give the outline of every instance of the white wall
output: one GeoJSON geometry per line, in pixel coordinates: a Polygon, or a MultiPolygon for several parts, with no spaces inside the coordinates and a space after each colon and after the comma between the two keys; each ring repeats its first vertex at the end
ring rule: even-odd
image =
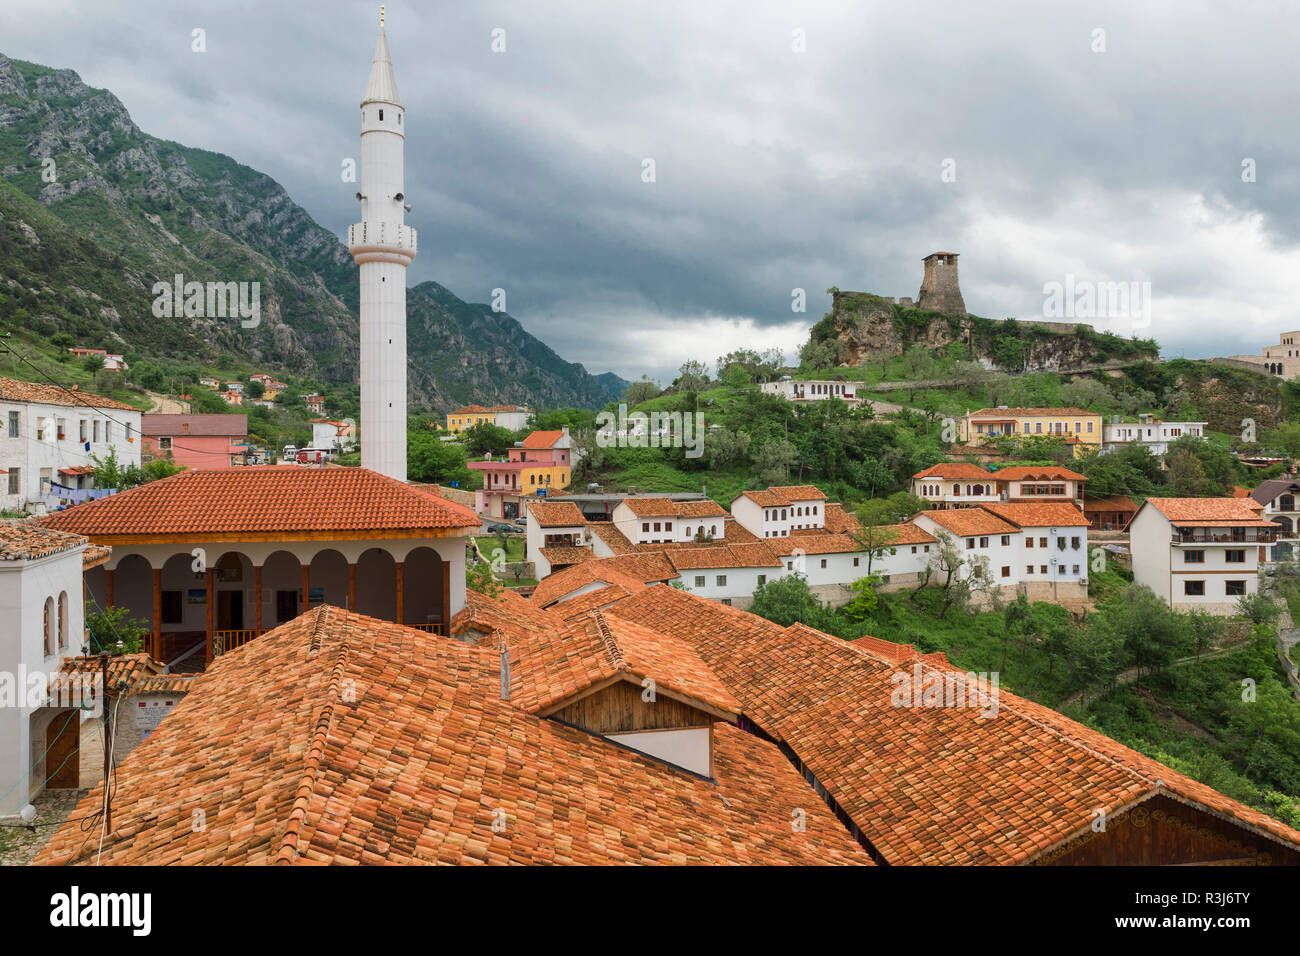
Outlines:
{"type": "Polygon", "coordinates": [[[710,727],[634,732],[607,735],[608,739],[707,777],[711,775],[710,746],[710,727]]]}

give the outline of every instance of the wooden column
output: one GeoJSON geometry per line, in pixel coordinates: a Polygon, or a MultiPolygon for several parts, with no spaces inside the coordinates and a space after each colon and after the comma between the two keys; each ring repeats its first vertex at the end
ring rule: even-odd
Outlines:
{"type": "Polygon", "coordinates": [[[106,606],[113,606],[115,598],[115,573],[114,569],[105,568],[106,582],[106,587],[105,598],[106,606]]]}
{"type": "Polygon", "coordinates": [[[309,607],[309,574],[310,566],[308,562],[302,565],[302,593],[300,609],[300,613],[305,613],[309,607]]]}
{"type": "Polygon", "coordinates": [[[253,627],[255,637],[262,633],[263,610],[262,565],[254,565],[255,605],[253,627]]]}
{"type": "Polygon", "coordinates": [[[349,563],[348,568],[348,611],[355,612],[357,603],[356,598],[356,575],[357,567],[356,563],[349,563]]]}
{"type": "Polygon", "coordinates": [[[213,658],[214,618],[214,589],[215,573],[213,568],[209,567],[206,570],[205,615],[206,647],[205,654],[205,664],[210,664],[213,658]]]}
{"type": "Polygon", "coordinates": [[[153,627],[151,655],[156,659],[161,660],[162,644],[161,617],[161,583],[162,573],[161,569],[153,569],[153,627]]]}
{"type": "Polygon", "coordinates": [[[400,624],[404,624],[404,562],[395,562],[395,578],[396,606],[395,623],[400,624]]]}

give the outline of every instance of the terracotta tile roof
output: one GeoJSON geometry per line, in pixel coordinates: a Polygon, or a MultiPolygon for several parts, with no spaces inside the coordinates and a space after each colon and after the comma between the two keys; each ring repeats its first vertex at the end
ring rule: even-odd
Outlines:
{"type": "MultiPolygon", "coordinates": [[[[867,856],[774,745],[719,720],[714,726],[714,780],[700,778],[591,734],[529,713],[500,697],[498,653],[322,605],[215,662],[195,683],[185,702],[117,767],[113,831],[104,839],[101,864],[612,864],[826,864],[870,862],[867,856]],[[806,814],[806,832],[794,832],[790,822],[799,809],[806,814]],[[203,829],[191,825],[196,809],[206,815],[203,829]]],[[[94,863],[99,850],[76,823],[103,802],[102,788],[94,789],[41,851],[38,864],[94,863]]]]}
{"type": "Polygon", "coordinates": [[[544,612],[566,622],[595,610],[607,607],[631,593],[625,588],[618,585],[609,585],[556,604],[544,612]]]}
{"type": "Polygon", "coordinates": [[[1260,517],[1260,505],[1251,498],[1162,498],[1152,497],[1146,499],[1146,503],[1159,511],[1176,526],[1196,526],[1204,524],[1225,524],[1262,527],[1272,525],[1260,517]]]}
{"type": "Polygon", "coordinates": [[[861,530],[861,526],[855,515],[846,511],[841,503],[835,502],[827,502],[824,507],[824,525],[826,530],[835,533],[855,533],[861,530]]]}
{"type": "Polygon", "coordinates": [[[100,566],[107,562],[111,556],[111,548],[107,546],[88,544],[82,554],[82,565],[83,571],[100,566]]]}
{"type": "Polygon", "coordinates": [[[1082,527],[1090,524],[1080,509],[1072,503],[1060,502],[1011,502],[983,504],[982,508],[1021,528],[1064,527],[1082,527]]]}
{"type": "Polygon", "coordinates": [[[981,507],[962,508],[925,511],[911,520],[915,521],[923,516],[959,536],[1005,534],[1017,532],[1017,528],[981,507]]]}
{"type": "Polygon", "coordinates": [[[676,515],[675,504],[670,498],[626,498],[621,502],[638,517],[672,517],[676,515]]]}
{"type": "Polygon", "coordinates": [[[886,532],[887,537],[873,539],[884,541],[892,545],[905,546],[936,543],[938,539],[914,523],[905,522],[900,524],[881,526],[876,530],[886,532]]]}
{"type": "Polygon", "coordinates": [[[688,518],[728,517],[728,512],[720,505],[711,499],[700,500],[674,501],[675,514],[679,517],[688,518]]]}
{"type": "MultiPolygon", "coordinates": [[[[1233,485],[1231,490],[1233,498],[1255,497],[1255,492],[1237,485],[1233,485]]],[[[1261,484],[1267,484],[1270,482],[1265,482],[1261,484]]],[[[1256,493],[1259,489],[1255,489],[1256,493]]]]}
{"type": "Polygon", "coordinates": [[[1111,511],[1136,512],[1138,505],[1130,497],[1119,495],[1110,495],[1108,496],[1085,496],[1083,507],[1085,511],[1111,511]]]}
{"type": "Polygon", "coordinates": [[[457,415],[479,413],[484,413],[490,411],[487,407],[476,404],[472,404],[454,410],[446,414],[451,415],[457,415]]]}
{"type": "MultiPolygon", "coordinates": [[[[142,681],[163,673],[163,666],[144,653],[111,655],[108,664],[108,680],[110,693],[136,693],[142,681]]],[[[52,689],[68,690],[94,688],[94,682],[102,672],[101,658],[95,655],[65,658],[61,663],[59,674],[51,681],[52,689]]]]}
{"type": "Polygon", "coordinates": [[[764,540],[756,535],[734,518],[728,517],[724,522],[722,537],[729,543],[742,544],[760,542],[764,540]]]}
{"type": "Polygon", "coordinates": [[[782,562],[769,547],[762,543],[746,544],[710,544],[666,546],[663,552],[674,568],[679,571],[720,568],[737,568],[782,567],[782,562]]]}
{"type": "Polygon", "coordinates": [[[813,485],[803,485],[801,486],[770,486],[766,489],[743,491],[739,497],[748,497],[761,507],[787,507],[798,502],[824,500],[828,497],[813,485]]]}
{"type": "Polygon", "coordinates": [[[187,673],[164,673],[141,677],[134,689],[135,694],[188,694],[200,675],[187,673]]]}
{"type": "Polygon", "coordinates": [[[994,475],[977,465],[964,462],[940,462],[913,475],[913,479],[932,478],[954,480],[964,480],[969,479],[985,481],[994,479],[994,475]]]}
{"type": "Polygon", "coordinates": [[[242,437],[247,435],[247,414],[163,414],[145,413],[141,419],[141,433],[147,436],[232,436],[242,437]]]}
{"type": "Polygon", "coordinates": [[[679,576],[676,570],[662,553],[635,553],[606,559],[593,559],[552,574],[541,580],[535,589],[530,600],[536,605],[544,607],[579,589],[598,581],[607,584],[617,584],[632,592],[643,590],[649,584],[669,581],[679,576]]]}
{"type": "Polygon", "coordinates": [[[588,527],[616,556],[620,555],[636,553],[638,548],[611,522],[605,521],[589,522],[588,527]]]}
{"type": "Polygon", "coordinates": [[[533,431],[524,439],[522,446],[526,449],[546,449],[554,447],[557,442],[561,440],[564,434],[563,430],[551,430],[549,431],[533,431]]]}
{"type": "Polygon", "coordinates": [[[552,567],[576,564],[594,558],[593,552],[589,548],[572,546],[541,547],[540,552],[552,567]]]}
{"type": "Polygon", "coordinates": [[[76,388],[68,389],[48,384],[27,382],[0,377],[0,401],[37,403],[62,406],[85,407],[100,409],[115,409],[136,412],[140,410],[126,403],[88,392],[83,392],[76,388]]]}
{"type": "MultiPolygon", "coordinates": [[[[76,548],[87,543],[87,538],[81,535],[46,528],[32,519],[0,520],[0,560],[14,561],[19,560],[35,560],[76,548]]],[[[88,559],[83,552],[83,564],[88,559]]]]}
{"type": "Polygon", "coordinates": [[[638,684],[646,678],[653,680],[657,688],[733,717],[741,710],[738,702],[700,658],[693,646],[635,623],[594,610],[549,633],[530,635],[516,645],[511,645],[510,702],[532,713],[549,713],[595,686],[621,674],[638,684]]]}
{"type": "MultiPolygon", "coordinates": [[[[558,619],[528,599],[507,589],[493,597],[467,588],[465,593],[466,605],[451,619],[450,632],[452,636],[467,639],[474,635],[490,636],[498,633],[509,642],[519,641],[530,634],[555,628],[558,619]]],[[[499,642],[494,638],[482,642],[494,646],[499,642]]]]}
{"type": "Polygon", "coordinates": [[[301,533],[330,532],[346,538],[350,532],[440,530],[480,527],[481,519],[469,509],[364,468],[311,469],[274,466],[252,466],[233,469],[184,471],[173,476],[69,508],[41,519],[45,526],[96,537],[138,535],[236,536],[242,533],[301,533]]]}
{"type": "Polygon", "coordinates": [[[854,552],[863,550],[863,546],[851,535],[830,533],[813,529],[804,529],[790,532],[789,537],[765,539],[768,546],[776,553],[782,556],[793,554],[797,551],[810,555],[854,552]]]}
{"type": "Polygon", "coordinates": [[[1087,481],[1086,476],[1065,468],[1057,466],[1015,466],[997,470],[992,476],[1000,481],[1023,481],[1030,480],[1053,481],[1087,481]]]}
{"type": "Polygon", "coordinates": [[[573,501],[553,502],[537,499],[528,501],[526,505],[528,511],[536,520],[540,527],[573,527],[582,526],[588,523],[578,506],[573,501]]]}
{"type": "MultiPolygon", "coordinates": [[[[1201,807],[1293,849],[1300,849],[1300,833],[1052,711],[1000,690],[996,717],[980,716],[986,699],[968,707],[898,706],[893,698],[898,670],[880,658],[878,647],[839,640],[808,628],[786,629],[739,610],[675,589],[631,595],[606,612],[663,631],[694,645],[703,660],[741,702],[744,715],[790,748],[888,862],[899,864],[1001,864],[1026,862],[1088,830],[1098,806],[1112,816],[1158,793],[1201,807]]],[[[899,676],[957,674],[937,655],[911,660],[899,676]]]]}
{"type": "Polygon", "coordinates": [[[1013,408],[985,408],[969,413],[971,418],[989,418],[1002,419],[1014,417],[1040,417],[1095,416],[1099,414],[1077,408],[1067,407],[1043,408],[1030,408],[1017,407],[1013,408]]]}

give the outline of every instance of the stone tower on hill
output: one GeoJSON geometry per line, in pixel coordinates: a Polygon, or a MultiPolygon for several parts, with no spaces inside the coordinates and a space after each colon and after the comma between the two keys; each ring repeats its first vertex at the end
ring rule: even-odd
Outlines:
{"type": "Polygon", "coordinates": [[[958,284],[958,254],[945,252],[934,252],[924,258],[924,274],[916,305],[920,309],[926,309],[964,316],[968,315],[958,284]]]}

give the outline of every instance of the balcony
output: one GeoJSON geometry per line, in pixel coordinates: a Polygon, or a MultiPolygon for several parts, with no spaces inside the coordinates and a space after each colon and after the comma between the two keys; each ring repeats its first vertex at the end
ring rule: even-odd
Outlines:
{"type": "Polygon", "coordinates": [[[1262,544],[1273,543],[1276,539],[1276,533],[1270,529],[1235,529],[1215,530],[1207,529],[1175,533],[1170,537],[1173,545],[1192,545],[1215,544],[1222,545],[1245,544],[1262,544]]]}

